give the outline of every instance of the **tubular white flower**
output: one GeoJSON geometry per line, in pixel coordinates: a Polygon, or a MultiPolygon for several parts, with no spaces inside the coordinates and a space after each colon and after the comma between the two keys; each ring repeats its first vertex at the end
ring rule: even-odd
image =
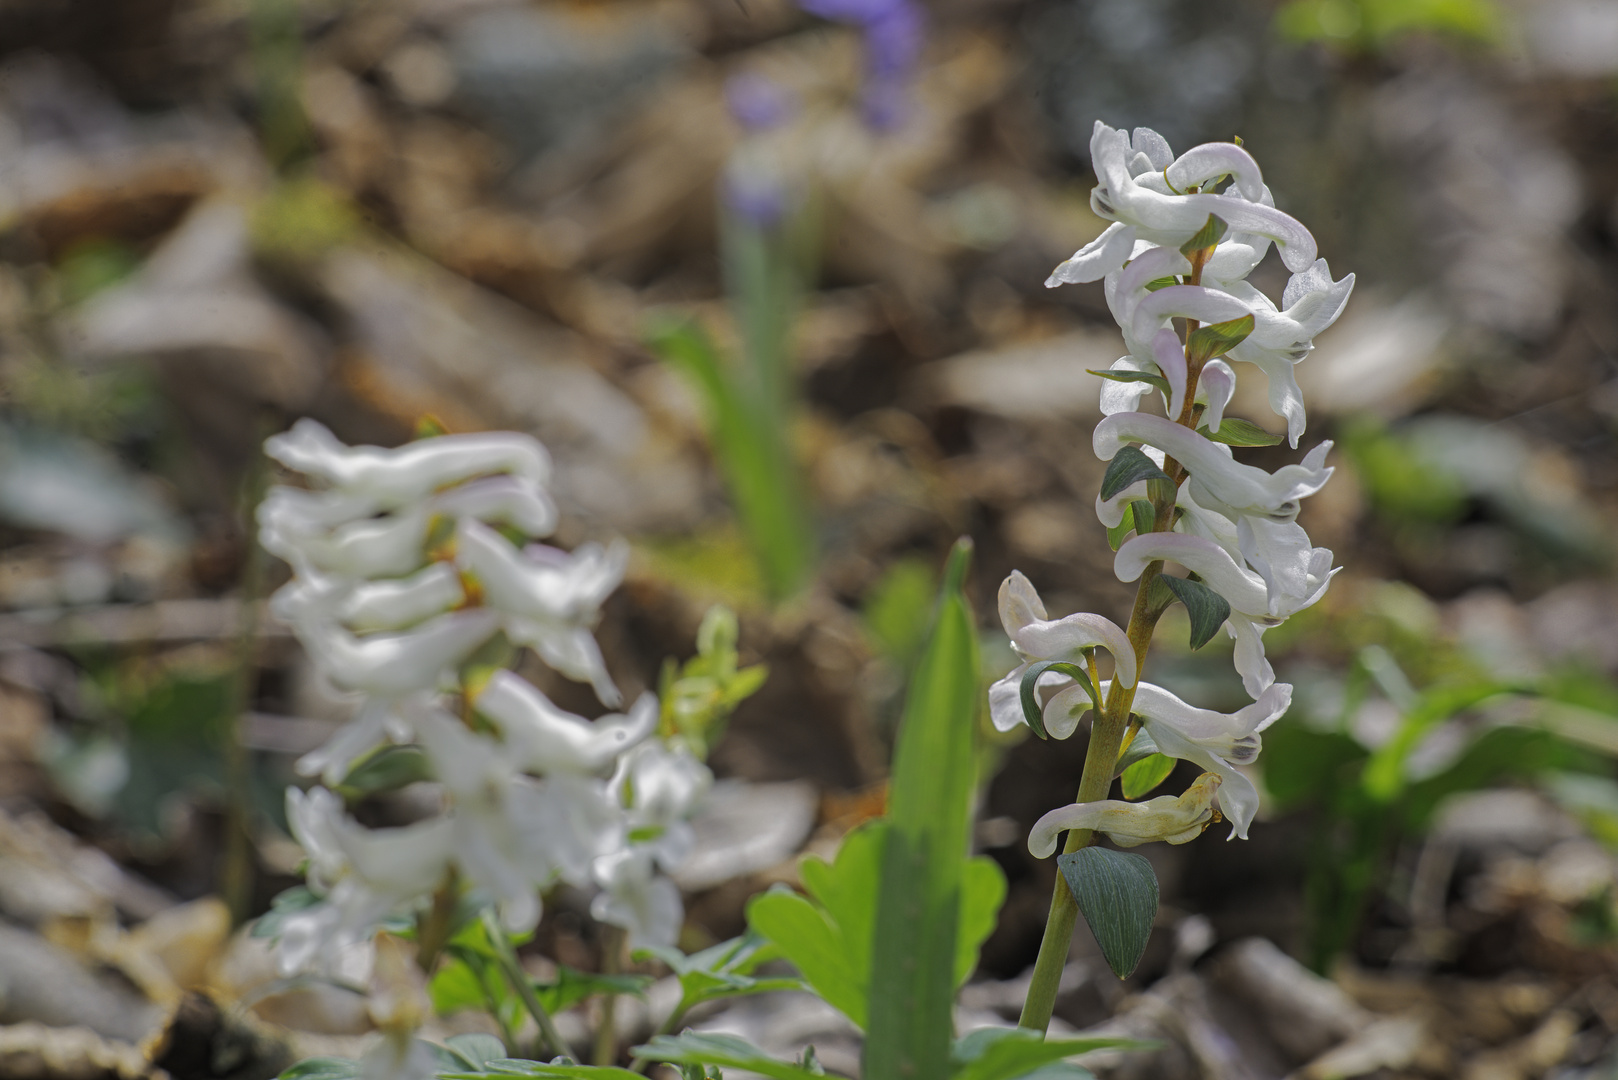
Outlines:
{"type": "Polygon", "coordinates": [[[1152,338],[1152,351],[1158,367],[1169,384],[1171,392],[1166,404],[1169,418],[1177,418],[1182,411],[1187,384],[1188,370],[1183,347],[1173,330],[1164,327],[1152,338]]]}
{"type": "Polygon", "coordinates": [[[1188,150],[1166,166],[1166,179],[1173,188],[1183,190],[1229,175],[1242,198],[1252,202],[1260,202],[1266,190],[1259,165],[1246,150],[1230,142],[1212,142],[1199,145],[1188,150]]]}
{"type": "Polygon", "coordinates": [[[544,537],[554,531],[557,520],[556,507],[547,492],[536,483],[513,476],[495,476],[472,481],[440,493],[427,502],[435,513],[457,518],[471,518],[486,523],[507,525],[530,537],[544,537]]]}
{"type": "Polygon", "coordinates": [[[1213,799],[1221,784],[1221,777],[1214,773],[1204,773],[1180,796],[1165,795],[1138,803],[1108,800],[1063,806],[1041,817],[1030,832],[1027,845],[1031,854],[1043,860],[1056,852],[1058,835],[1071,829],[1088,829],[1104,833],[1117,845],[1128,847],[1154,841],[1182,844],[1198,837],[1215,819],[1213,799]]]}
{"type": "Polygon", "coordinates": [[[1140,343],[1148,342],[1174,318],[1185,318],[1207,323],[1218,323],[1242,318],[1253,313],[1247,304],[1228,293],[1198,285],[1171,285],[1147,294],[1135,303],[1125,335],[1140,343]]]}
{"type": "Polygon", "coordinates": [[[606,669],[590,629],[598,619],[600,605],[621,580],[627,560],[627,547],[617,543],[606,549],[594,544],[583,544],[571,554],[536,544],[520,552],[495,531],[472,519],[461,519],[456,532],[456,562],[479,581],[489,605],[506,615],[506,632],[513,641],[533,647],[547,663],[571,677],[590,681],[603,703],[616,707],[622,700],[606,669]]]}
{"type": "Polygon", "coordinates": [[[465,601],[466,596],[459,577],[453,566],[440,561],[407,578],[370,582],[353,587],[336,607],[336,615],[345,626],[356,632],[399,630],[416,624],[434,615],[445,613],[465,601]]]}
{"type": "Polygon", "coordinates": [[[693,837],[686,822],[713,784],[712,772],[682,744],[666,744],[658,739],[641,743],[622,757],[610,785],[625,809],[631,833],[646,834],[636,845],[650,851],[665,869],[674,869],[689,852],[693,837]]]}
{"type": "Polygon", "coordinates": [[[335,624],[308,620],[298,627],[299,635],[324,673],[341,689],[354,690],[378,697],[393,698],[435,688],[468,656],[494,633],[501,621],[497,613],[484,609],[470,608],[433,617],[410,631],[356,637],[335,624]]]}
{"type": "Polygon", "coordinates": [[[319,775],[324,783],[335,786],[341,782],[355,761],[388,741],[403,743],[413,737],[413,728],[395,709],[395,702],[386,699],[375,698],[364,701],[355,716],[338,730],[324,745],[300,758],[295,766],[297,773],[307,776],[319,775]]]}
{"type": "Polygon", "coordinates": [[[592,900],[591,913],[597,920],[627,929],[630,949],[652,946],[671,946],[676,943],[683,920],[683,907],[678,888],[668,879],[657,873],[651,853],[637,848],[627,848],[598,859],[595,865],[595,878],[603,891],[592,900]]]}
{"type": "Polygon", "coordinates": [[[1263,691],[1254,702],[1230,715],[1192,706],[1162,687],[1144,682],[1138,684],[1132,708],[1162,754],[1189,761],[1221,778],[1217,799],[1224,815],[1232,824],[1231,838],[1245,839],[1259,803],[1256,787],[1236,766],[1255,762],[1262,747],[1261,733],[1287,712],[1291,702],[1292,685],[1276,682],[1263,691]]]}
{"type": "Polygon", "coordinates": [[[1136,412],[1105,417],[1094,429],[1093,444],[1096,455],[1108,462],[1129,442],[1143,442],[1164,451],[1188,470],[1198,502],[1215,509],[1230,508],[1233,517],[1238,514],[1259,514],[1275,520],[1290,521],[1296,517],[1301,499],[1321,489],[1334,469],[1323,466],[1324,453],[1311,452],[1301,464],[1284,466],[1273,474],[1232,460],[1229,447],[1216,443],[1168,419],[1136,412]]]}
{"type": "Polygon", "coordinates": [[[496,672],[474,702],[477,711],[498,723],[506,752],[521,769],[545,775],[564,773],[591,777],[612,769],[623,754],[643,742],[656,728],[660,716],[657,698],[644,693],[627,715],[612,714],[592,722],[560,709],[535,687],[510,671],[496,672]]]}
{"type": "Polygon", "coordinates": [[[1170,532],[1155,532],[1134,537],[1122,543],[1115,556],[1115,573],[1120,581],[1136,581],[1152,561],[1169,560],[1179,563],[1200,576],[1208,586],[1227,600],[1235,610],[1258,617],[1269,617],[1270,598],[1264,581],[1260,576],[1238,565],[1223,547],[1202,537],[1170,532]]]}
{"type": "MultiPolygon", "coordinates": [[[[1138,410],[1140,398],[1153,388],[1147,382],[1121,382],[1110,380],[1103,380],[1100,392],[1100,410],[1105,417],[1117,413],[1138,410]]],[[[1155,364],[1140,359],[1132,355],[1127,355],[1114,362],[1109,370],[1117,372],[1142,372],[1155,375],[1155,364]]]]}
{"type": "Polygon", "coordinates": [[[376,508],[395,508],[418,502],[434,491],[481,476],[508,473],[542,485],[550,479],[550,460],[543,447],[531,438],[513,433],[484,433],[442,436],[409,443],[396,449],[343,445],[325,426],[307,418],[298,421],[290,431],[270,438],[264,446],[267,454],[289,468],[323,481],[339,492],[370,500],[376,508]]]}

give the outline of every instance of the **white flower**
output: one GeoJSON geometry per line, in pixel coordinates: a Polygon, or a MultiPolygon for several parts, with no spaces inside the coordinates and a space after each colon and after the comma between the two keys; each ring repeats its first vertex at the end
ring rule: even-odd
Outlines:
{"type": "Polygon", "coordinates": [[[288,923],[289,936],[284,935],[280,961],[285,972],[332,960],[343,948],[369,939],[380,921],[396,908],[411,903],[431,890],[441,881],[448,866],[452,830],[442,817],[402,828],[369,830],[346,816],[340,798],[322,787],[305,793],[289,787],[287,794],[288,821],[294,835],[310,857],[309,883],[314,892],[323,896],[324,903],[294,916],[288,923]]]}
{"type": "Polygon", "coordinates": [[[1209,360],[1203,367],[1199,379],[1196,400],[1207,405],[1201,422],[1210,432],[1218,433],[1222,425],[1224,411],[1234,394],[1236,383],[1234,371],[1222,359],[1209,360]]]}
{"type": "Polygon", "coordinates": [[[1292,685],[1274,682],[1252,703],[1230,715],[1193,707],[1162,687],[1142,681],[1137,687],[1132,712],[1138,715],[1159,751],[1167,756],[1190,761],[1221,778],[1217,801],[1232,825],[1231,838],[1245,838],[1259,804],[1258,793],[1252,782],[1235,766],[1251,764],[1262,749],[1261,733],[1282,716],[1291,705],[1292,685]]]}
{"type": "MultiPolygon", "coordinates": [[[[998,730],[1009,731],[1025,721],[1020,704],[1020,682],[1030,663],[1047,660],[1059,660],[1083,664],[1085,650],[1104,647],[1113,655],[1117,677],[1126,687],[1134,684],[1137,667],[1136,653],[1123,630],[1099,614],[1077,613],[1058,620],[1049,620],[1043,602],[1029,580],[1019,571],[1014,571],[1003,581],[999,594],[999,609],[1003,626],[1016,652],[1026,660],[990,687],[989,696],[992,721],[998,730]]],[[[1072,725],[1048,729],[1055,738],[1065,738],[1072,733],[1072,725]]]]}
{"type": "Polygon", "coordinates": [[[466,595],[459,576],[453,566],[439,561],[409,577],[362,583],[353,587],[336,607],[335,615],[348,629],[359,632],[400,630],[418,623],[431,616],[447,612],[466,601],[466,595]]]}
{"type": "Polygon", "coordinates": [[[592,901],[591,915],[599,921],[627,929],[630,949],[650,946],[672,946],[677,942],[683,919],[683,907],[679,891],[672,881],[657,873],[652,853],[639,847],[629,847],[602,857],[595,863],[595,877],[602,890],[592,901]]]}
{"type": "Polygon", "coordinates": [[[499,615],[488,609],[470,608],[436,616],[408,631],[355,636],[334,623],[307,620],[298,626],[299,636],[313,659],[339,689],[355,690],[377,697],[394,698],[437,687],[457,666],[500,627],[499,615]]]}
{"type": "MultiPolygon", "coordinates": [[[[1092,165],[1100,182],[1091,194],[1091,206],[1098,215],[1134,228],[1134,237],[1176,249],[1201,230],[1211,214],[1223,219],[1231,230],[1265,237],[1279,245],[1284,265],[1297,272],[1316,260],[1316,246],[1310,233],[1298,221],[1267,204],[1256,163],[1240,148],[1230,144],[1212,144],[1195,148],[1180,159],[1189,163],[1177,172],[1182,179],[1202,174],[1209,167],[1237,173],[1236,194],[1175,194],[1175,189],[1186,190],[1173,180],[1178,163],[1166,164],[1167,173],[1152,170],[1151,156],[1132,146],[1128,135],[1097,121],[1091,140],[1092,165]]],[[[1160,136],[1149,132],[1152,151],[1159,157],[1164,146],[1160,136]]]]}
{"type": "Polygon", "coordinates": [[[485,603],[505,616],[505,632],[514,642],[532,647],[548,664],[572,678],[590,682],[603,703],[616,706],[623,698],[612,682],[590,629],[599,618],[600,605],[621,581],[627,559],[627,547],[618,542],[608,548],[586,543],[570,554],[538,544],[519,551],[491,528],[465,517],[457,524],[456,563],[476,578],[483,591],[485,603]]]}
{"type": "Polygon", "coordinates": [[[429,709],[412,718],[420,741],[454,803],[446,818],[451,829],[453,858],[469,882],[487,891],[499,904],[502,919],[511,930],[532,929],[540,916],[539,891],[560,879],[582,886],[588,879],[591,861],[607,850],[617,832],[618,819],[601,782],[563,775],[540,782],[520,775],[518,765],[499,743],[474,733],[441,710],[429,709]]]}
{"type": "Polygon", "coordinates": [[[713,785],[712,773],[683,743],[652,740],[640,744],[623,756],[609,785],[625,808],[632,842],[653,854],[664,868],[673,869],[689,852],[692,841],[691,827],[685,823],[713,785]]]}
{"type": "Polygon", "coordinates": [[[289,468],[317,478],[341,494],[370,502],[375,509],[391,509],[420,502],[433,492],[481,476],[508,473],[540,485],[550,480],[550,457],[535,439],[511,432],[450,435],[415,441],[392,450],[368,446],[346,447],[324,426],[308,418],[299,420],[288,432],[270,438],[264,446],[267,454],[289,468]]]}
{"type": "Polygon", "coordinates": [[[405,743],[413,737],[413,727],[403,716],[397,699],[362,698],[361,706],[351,720],[339,728],[325,744],[301,757],[296,764],[296,771],[305,776],[319,776],[324,783],[334,786],[342,782],[354,762],[386,742],[405,743]]]}
{"type": "Polygon", "coordinates": [[[530,683],[509,671],[496,672],[475,700],[475,709],[499,724],[505,752],[519,768],[544,775],[563,773],[585,776],[599,775],[615,766],[621,756],[651,735],[660,719],[657,697],[644,693],[627,715],[613,714],[590,721],[560,709],[530,683]]]}
{"type": "Polygon", "coordinates": [[[1235,521],[1241,514],[1252,514],[1289,522],[1297,516],[1301,499],[1321,489],[1334,469],[1324,466],[1324,457],[1331,444],[1327,441],[1309,453],[1301,464],[1284,466],[1273,473],[1234,461],[1229,446],[1214,442],[1168,419],[1133,411],[1103,418],[1093,431],[1093,448],[1100,459],[1110,461],[1125,444],[1142,442],[1159,449],[1179,462],[1189,472],[1194,496],[1201,505],[1224,512],[1235,521]]]}
{"type": "Polygon", "coordinates": [[[1117,845],[1129,847],[1153,841],[1183,844],[1198,837],[1216,818],[1212,802],[1221,782],[1220,775],[1205,772],[1180,796],[1167,795],[1136,803],[1113,800],[1071,804],[1049,812],[1036,822],[1028,838],[1028,850],[1037,858],[1045,859],[1056,852],[1058,835],[1073,829],[1088,829],[1104,833],[1117,845]]]}

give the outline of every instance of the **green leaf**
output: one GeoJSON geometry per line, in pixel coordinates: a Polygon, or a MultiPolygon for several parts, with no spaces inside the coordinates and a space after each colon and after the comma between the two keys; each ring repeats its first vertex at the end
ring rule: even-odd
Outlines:
{"type": "Polygon", "coordinates": [[[793,977],[754,977],[751,973],[758,965],[781,955],[780,949],[755,932],[751,932],[689,955],[669,947],[653,947],[637,950],[636,958],[655,957],[667,964],[679,979],[682,989],[681,1012],[702,1002],[777,990],[804,990],[804,981],[793,977]]]}
{"type": "Polygon", "coordinates": [[[445,1041],[445,1047],[475,1070],[485,1070],[488,1062],[495,1060],[508,1059],[507,1049],[497,1037],[483,1033],[468,1033],[449,1037],[445,1041]]]}
{"type": "Polygon", "coordinates": [[[1154,292],[1164,288],[1181,284],[1180,278],[1173,276],[1165,276],[1150,281],[1145,285],[1145,289],[1149,292],[1154,292]]]}
{"type": "Polygon", "coordinates": [[[375,793],[396,790],[412,783],[436,779],[426,753],[417,747],[390,745],[367,757],[350,771],[336,788],[337,793],[350,803],[375,793]]]}
{"type": "Polygon", "coordinates": [[[503,1058],[487,1061],[480,1072],[459,1072],[441,1071],[436,1080],[486,1080],[490,1076],[510,1075],[549,1078],[553,1080],[645,1080],[644,1076],[623,1068],[602,1066],[580,1065],[562,1058],[550,1063],[532,1060],[503,1058]]]}
{"type": "Polygon", "coordinates": [[[1086,692],[1096,710],[1101,708],[1098,690],[1092,683],[1085,668],[1073,663],[1064,661],[1039,661],[1028,666],[1020,680],[1020,700],[1025,720],[1033,731],[1042,739],[1048,739],[1049,735],[1044,725],[1043,710],[1036,693],[1040,678],[1047,672],[1054,672],[1072,677],[1086,692]]]}
{"type": "Polygon", "coordinates": [[[976,781],[975,737],[982,691],[976,627],[962,588],[973,548],[964,536],[952,549],[932,633],[912,678],[896,741],[889,800],[889,829],[884,846],[869,994],[869,1027],[863,1055],[863,1073],[868,1076],[942,1077],[946,1074],[953,1030],[954,968],[963,926],[963,905],[976,781]]]}
{"type": "Polygon", "coordinates": [[[1131,766],[1146,758],[1159,753],[1158,748],[1148,731],[1141,729],[1136,735],[1115,766],[1114,777],[1118,777],[1131,766]]]}
{"type": "Polygon", "coordinates": [[[1206,425],[1198,428],[1196,432],[1213,441],[1237,447],[1272,446],[1280,444],[1282,436],[1272,434],[1252,422],[1239,418],[1225,417],[1217,433],[1210,431],[1206,425]]]}
{"type": "Polygon", "coordinates": [[[1159,890],[1154,871],[1145,857],[1092,846],[1058,856],[1058,866],[1110,967],[1121,980],[1133,972],[1144,952],[1158,905],[1159,890]]]}
{"type": "Polygon", "coordinates": [[[1243,341],[1254,329],[1256,319],[1250,314],[1236,319],[1199,327],[1188,336],[1186,347],[1186,356],[1188,363],[1194,366],[1224,355],[1243,341]]]}
{"type": "Polygon", "coordinates": [[[1085,369],[1089,373],[1111,381],[1123,383],[1141,382],[1151,385],[1166,395],[1170,395],[1172,391],[1169,383],[1163,375],[1137,371],[1085,369]]]}
{"type": "Polygon", "coordinates": [[[1124,798],[1128,800],[1138,799],[1152,791],[1165,781],[1174,770],[1176,759],[1158,753],[1143,758],[1124,769],[1121,775],[1121,788],[1124,798]]]}
{"type": "Polygon", "coordinates": [[[637,1057],[683,1065],[713,1065],[750,1071],[775,1080],[808,1080],[818,1075],[798,1065],[776,1059],[746,1040],[733,1035],[688,1031],[678,1036],[658,1035],[645,1045],[635,1047],[631,1050],[637,1057]]]}
{"type": "Polygon", "coordinates": [[[1228,229],[1227,223],[1216,215],[1210,214],[1206,223],[1197,233],[1180,247],[1181,252],[1189,259],[1195,261],[1199,252],[1215,247],[1225,235],[1228,229]]]}
{"type": "Polygon", "coordinates": [[[597,994],[619,994],[643,996],[646,989],[654,980],[651,976],[632,974],[606,974],[585,972],[558,964],[556,981],[552,982],[534,982],[533,987],[541,1003],[547,1012],[554,1015],[597,994]]]}
{"type": "Polygon", "coordinates": [[[322,903],[322,899],[305,885],[298,885],[285,890],[273,898],[271,910],[255,919],[249,937],[274,940],[280,937],[285,921],[289,916],[322,903]]]}
{"type": "Polygon", "coordinates": [[[814,532],[797,467],[785,435],[789,426],[781,402],[725,361],[700,326],[690,320],[654,323],[648,335],[649,347],[693,382],[707,407],[710,440],[738,518],[773,600],[782,600],[796,592],[806,580],[814,560],[814,532]]]}
{"type": "Polygon", "coordinates": [[[1201,582],[1163,574],[1158,578],[1186,608],[1191,623],[1190,646],[1193,650],[1199,649],[1209,641],[1229,617],[1231,612],[1229,602],[1222,596],[1201,582]]]}
{"type": "Polygon", "coordinates": [[[354,1080],[361,1075],[359,1061],[335,1057],[315,1057],[299,1062],[280,1073],[277,1080],[354,1080]]]}
{"type": "Polygon", "coordinates": [[[1361,780],[1363,790],[1374,802],[1385,803],[1392,801],[1408,783],[1406,765],[1409,755],[1428,732],[1446,720],[1493,697],[1523,689],[1517,685],[1491,681],[1467,681],[1462,683],[1437,686],[1424,691],[1402,718],[1392,737],[1374,751],[1367,762],[1361,780]]]}
{"type": "Polygon", "coordinates": [[[1142,480],[1160,479],[1166,481],[1171,478],[1138,447],[1130,445],[1121,448],[1109,463],[1104,475],[1100,491],[1103,500],[1109,500],[1133,484],[1142,480]]]}
{"type": "Polygon", "coordinates": [[[881,654],[901,669],[908,669],[924,646],[930,625],[937,587],[937,572],[929,561],[918,558],[906,558],[895,562],[875,585],[864,602],[862,614],[866,635],[881,654]]]}
{"type": "Polygon", "coordinates": [[[1145,500],[1134,500],[1125,506],[1123,517],[1118,526],[1107,530],[1108,539],[1112,549],[1116,551],[1131,531],[1142,535],[1152,532],[1155,524],[1155,508],[1152,502],[1145,500]]]}
{"type": "Polygon", "coordinates": [[[751,899],[746,910],[749,926],[776,945],[817,994],[863,1029],[866,1025],[871,946],[875,930],[875,898],[879,888],[881,853],[888,824],[878,820],[848,834],[831,865],[816,857],[805,859],[799,870],[813,901],[781,887],[751,899]]]}
{"type": "MultiPolygon", "coordinates": [[[[974,1031],[955,1041],[951,1056],[953,1069],[949,1080],[1017,1080],[1032,1075],[1043,1066],[1080,1054],[1105,1049],[1149,1049],[1155,1044],[1128,1039],[1108,1037],[1046,1040],[1043,1033],[1020,1028],[985,1028],[974,1031]]],[[[1087,1071],[1072,1065],[1072,1077],[1091,1075],[1087,1071]]]]}

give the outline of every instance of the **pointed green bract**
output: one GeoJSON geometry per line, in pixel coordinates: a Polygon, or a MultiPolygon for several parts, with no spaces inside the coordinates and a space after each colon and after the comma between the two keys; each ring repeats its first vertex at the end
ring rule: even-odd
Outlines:
{"type": "Polygon", "coordinates": [[[1185,349],[1187,362],[1197,367],[1211,359],[1223,356],[1242,342],[1252,333],[1255,325],[1255,318],[1251,314],[1235,319],[1200,327],[1188,336],[1185,349]]]}
{"type": "Polygon", "coordinates": [[[1281,436],[1272,434],[1250,421],[1226,416],[1217,432],[1210,431],[1207,426],[1198,427],[1197,432],[1212,441],[1238,447],[1267,446],[1278,445],[1282,440],[1281,436]]]}
{"type": "Polygon", "coordinates": [[[1088,373],[1092,374],[1107,380],[1122,383],[1132,383],[1137,382],[1149,384],[1167,395],[1171,394],[1171,388],[1166,378],[1161,375],[1141,372],[1086,369],[1088,373]]]}
{"type": "Polygon", "coordinates": [[[1149,862],[1141,856],[1093,846],[1058,856],[1058,867],[1113,972],[1121,979],[1132,973],[1144,952],[1158,905],[1159,893],[1157,880],[1149,862]]]}
{"type": "Polygon", "coordinates": [[[1143,757],[1124,768],[1120,775],[1122,795],[1128,800],[1136,800],[1149,793],[1165,781],[1174,770],[1176,760],[1158,752],[1143,757]]]}
{"type": "Polygon", "coordinates": [[[1154,531],[1156,517],[1154,504],[1147,500],[1135,500],[1128,504],[1119,525],[1106,531],[1111,549],[1116,552],[1131,531],[1141,535],[1154,531]]]}
{"type": "MultiPolygon", "coordinates": [[[[1114,778],[1120,777],[1129,767],[1146,758],[1159,753],[1158,747],[1148,731],[1141,729],[1137,733],[1115,765],[1114,778]]],[[[1133,720],[1138,723],[1138,716],[1133,720]]]]}
{"type": "Polygon", "coordinates": [[[1049,734],[1044,726],[1043,713],[1036,692],[1041,675],[1052,671],[1074,678],[1085,690],[1096,710],[1101,708],[1098,692],[1084,668],[1074,663],[1063,661],[1041,661],[1029,665],[1020,681],[1020,700],[1025,720],[1040,738],[1048,740],[1049,734]]]}
{"type": "Polygon", "coordinates": [[[1138,447],[1130,445],[1121,448],[1109,463],[1103,478],[1100,493],[1103,500],[1111,499],[1135,483],[1144,480],[1160,479],[1166,481],[1170,479],[1156,463],[1138,447]]]}
{"type": "Polygon", "coordinates": [[[975,778],[974,740],[981,692],[975,623],[962,589],[972,547],[965,537],[952,550],[931,635],[912,679],[897,739],[890,793],[890,822],[884,853],[872,956],[868,1033],[863,1056],[863,1074],[873,1080],[947,1076],[953,1031],[952,1007],[955,990],[955,960],[962,928],[975,778]]]}
{"type": "Polygon", "coordinates": [[[1201,582],[1162,574],[1159,579],[1186,608],[1191,623],[1190,646],[1193,650],[1199,649],[1209,641],[1229,617],[1231,612],[1230,604],[1225,598],[1201,582]]]}
{"type": "Polygon", "coordinates": [[[1210,214],[1207,221],[1201,229],[1180,247],[1180,252],[1195,263],[1199,253],[1208,251],[1216,246],[1225,235],[1228,229],[1227,223],[1216,215],[1210,214]]]}

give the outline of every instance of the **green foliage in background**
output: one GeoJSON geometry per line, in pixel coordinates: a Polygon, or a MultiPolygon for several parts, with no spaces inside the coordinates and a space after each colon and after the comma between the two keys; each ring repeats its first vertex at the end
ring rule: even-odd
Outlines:
{"type": "Polygon", "coordinates": [[[698,655],[678,667],[672,657],[666,659],[661,673],[660,688],[662,735],[682,735],[699,758],[706,759],[709,750],[722,736],[734,708],[762,686],[769,669],[761,664],[740,669],[737,647],[740,628],[734,611],[717,604],[706,613],[697,634],[698,655]]]}
{"type": "Polygon", "coordinates": [[[1274,25],[1285,38],[1298,42],[1320,42],[1360,52],[1379,52],[1410,34],[1435,33],[1490,44],[1497,42],[1502,32],[1501,13],[1492,0],[1290,0],[1277,11],[1274,25]]]}

